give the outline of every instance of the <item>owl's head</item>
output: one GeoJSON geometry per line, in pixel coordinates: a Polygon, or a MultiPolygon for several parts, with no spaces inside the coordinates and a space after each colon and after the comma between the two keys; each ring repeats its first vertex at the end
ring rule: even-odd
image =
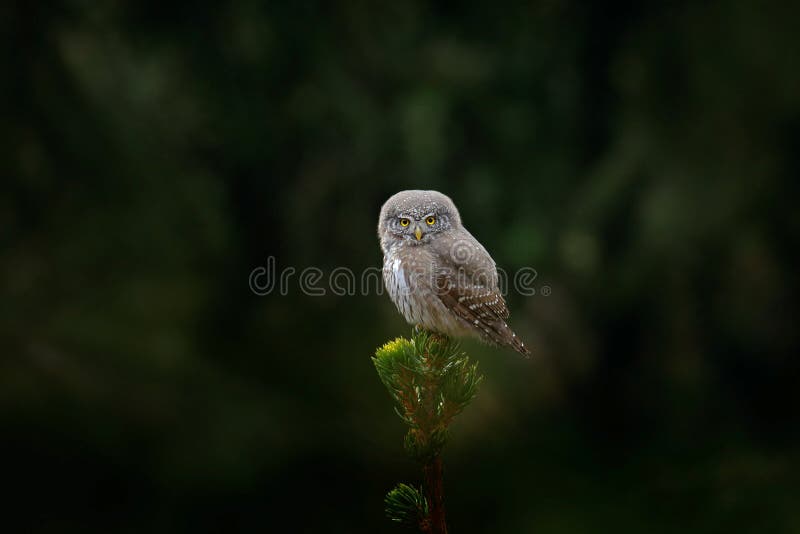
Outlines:
{"type": "Polygon", "coordinates": [[[397,241],[405,241],[415,244],[423,244],[428,242],[437,234],[460,226],[461,222],[458,211],[450,198],[443,194],[436,191],[414,190],[406,190],[398,193],[389,198],[384,204],[381,210],[378,227],[378,234],[382,242],[387,245],[397,241]]]}

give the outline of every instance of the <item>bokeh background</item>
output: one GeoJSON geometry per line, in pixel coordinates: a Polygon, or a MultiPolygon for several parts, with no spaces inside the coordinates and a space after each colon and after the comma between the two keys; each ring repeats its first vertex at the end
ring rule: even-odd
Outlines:
{"type": "Polygon", "coordinates": [[[800,393],[797,326],[800,169],[800,13],[787,2],[498,2],[467,6],[413,2],[61,2],[7,2],[0,11],[2,118],[0,125],[0,444],[5,488],[2,525],[5,532],[401,532],[383,516],[383,494],[399,481],[419,482],[418,467],[402,453],[403,428],[369,360],[376,346],[409,330],[384,294],[306,296],[292,277],[286,295],[256,296],[248,287],[250,272],[275,257],[277,270],[346,267],[358,272],[381,264],[375,229],[381,202],[402,188],[431,188],[451,195],[468,227],[508,272],[527,266],[537,269],[536,296],[509,295],[513,326],[537,353],[533,360],[470,342],[464,345],[487,376],[478,398],[456,422],[446,454],[446,501],[454,533],[800,532],[800,393]]]}

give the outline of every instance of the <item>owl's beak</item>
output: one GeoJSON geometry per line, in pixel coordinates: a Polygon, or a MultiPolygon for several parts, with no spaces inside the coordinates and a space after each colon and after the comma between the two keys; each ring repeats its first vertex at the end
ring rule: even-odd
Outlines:
{"type": "Polygon", "coordinates": [[[415,236],[418,242],[422,237],[422,231],[418,226],[415,230],[415,236]]]}

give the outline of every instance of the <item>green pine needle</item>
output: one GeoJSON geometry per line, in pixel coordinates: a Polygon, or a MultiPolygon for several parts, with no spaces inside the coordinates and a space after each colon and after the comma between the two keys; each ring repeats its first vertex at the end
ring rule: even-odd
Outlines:
{"type": "Polygon", "coordinates": [[[473,399],[483,378],[478,371],[477,363],[472,363],[456,342],[445,336],[416,329],[410,339],[398,338],[385,344],[377,350],[373,361],[377,372],[394,402],[395,412],[410,429],[405,441],[405,448],[412,457],[423,460],[439,453],[446,440],[448,425],[473,399]]]}
{"type": "Polygon", "coordinates": [[[429,511],[427,502],[421,490],[406,484],[400,483],[385,496],[385,510],[387,515],[392,521],[413,527],[418,527],[427,518],[429,511]]]}

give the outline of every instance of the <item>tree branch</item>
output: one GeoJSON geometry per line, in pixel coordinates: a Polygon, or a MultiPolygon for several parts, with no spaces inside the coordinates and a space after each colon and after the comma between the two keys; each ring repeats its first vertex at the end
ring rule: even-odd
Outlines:
{"type": "Polygon", "coordinates": [[[409,427],[405,440],[405,448],[410,455],[422,464],[423,484],[421,491],[412,486],[401,484],[386,495],[386,514],[394,521],[415,526],[423,532],[431,534],[447,534],[443,490],[443,467],[441,452],[446,440],[448,427],[452,419],[466,407],[475,396],[482,377],[477,370],[477,364],[471,363],[455,342],[444,336],[416,330],[411,340],[400,338],[386,344],[377,350],[373,362],[381,379],[395,403],[395,411],[409,427]]]}
{"type": "Polygon", "coordinates": [[[423,471],[425,495],[429,505],[429,518],[431,529],[431,534],[447,534],[448,531],[446,523],[444,502],[443,497],[443,465],[441,455],[437,454],[423,465],[423,471]]]}

